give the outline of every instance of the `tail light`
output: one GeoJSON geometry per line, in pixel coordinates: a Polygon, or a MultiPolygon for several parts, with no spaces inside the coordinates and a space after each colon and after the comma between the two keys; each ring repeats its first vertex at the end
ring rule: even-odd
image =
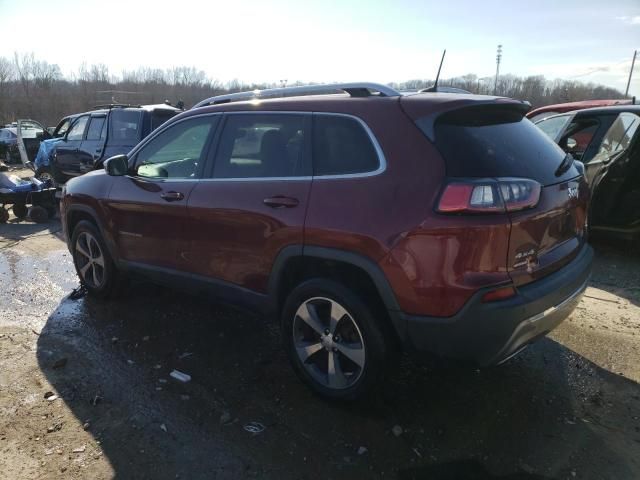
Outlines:
{"type": "Polygon", "coordinates": [[[446,185],[438,202],[437,211],[441,213],[499,213],[512,212],[535,207],[538,203],[541,191],[541,185],[535,180],[515,178],[496,178],[494,179],[482,179],[454,180],[446,185]]]}

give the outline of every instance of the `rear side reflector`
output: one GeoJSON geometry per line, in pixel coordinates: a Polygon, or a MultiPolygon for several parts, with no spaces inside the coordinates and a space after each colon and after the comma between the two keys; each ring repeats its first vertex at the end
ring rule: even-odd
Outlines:
{"type": "Polygon", "coordinates": [[[511,286],[506,287],[502,287],[495,290],[490,291],[483,295],[482,300],[483,303],[498,301],[507,299],[512,297],[516,295],[515,287],[511,286]]]}
{"type": "Polygon", "coordinates": [[[538,203],[541,191],[541,185],[532,179],[508,178],[497,178],[495,179],[484,179],[452,180],[446,185],[438,202],[437,211],[441,213],[500,213],[511,212],[535,207],[538,203]]]}

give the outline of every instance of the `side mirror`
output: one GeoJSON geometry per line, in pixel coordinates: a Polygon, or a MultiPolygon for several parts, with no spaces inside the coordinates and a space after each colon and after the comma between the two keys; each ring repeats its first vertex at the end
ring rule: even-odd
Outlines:
{"type": "Polygon", "coordinates": [[[104,163],[104,168],[107,174],[111,176],[123,176],[127,174],[129,168],[128,163],[128,159],[127,155],[117,155],[107,159],[104,163]]]}

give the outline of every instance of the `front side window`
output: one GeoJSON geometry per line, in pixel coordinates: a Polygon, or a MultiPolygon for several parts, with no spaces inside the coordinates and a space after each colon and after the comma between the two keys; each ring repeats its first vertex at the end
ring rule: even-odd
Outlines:
{"type": "Polygon", "coordinates": [[[67,136],[67,140],[71,141],[72,140],[82,140],[85,129],[90,116],[82,116],[77,119],[69,131],[67,136]]]}
{"type": "Polygon", "coordinates": [[[233,178],[288,177],[308,175],[304,162],[305,115],[293,114],[231,114],[227,118],[216,155],[213,174],[213,178],[233,178]]]}
{"type": "Polygon", "coordinates": [[[179,122],[163,131],[143,147],[137,154],[135,158],[135,170],[137,175],[141,177],[162,179],[163,178],[196,178],[204,158],[206,144],[210,134],[217,124],[218,117],[212,116],[206,116],[189,119],[179,122]]]}
{"type": "Polygon", "coordinates": [[[65,135],[69,128],[71,124],[71,120],[69,119],[64,119],[56,128],[54,132],[53,137],[56,138],[62,137],[65,135]]]}
{"type": "Polygon", "coordinates": [[[86,139],[89,140],[99,140],[105,138],[103,133],[104,129],[104,125],[106,117],[104,116],[97,116],[91,118],[88,129],[86,139]]]}
{"type": "Polygon", "coordinates": [[[380,165],[377,153],[368,134],[360,123],[356,119],[343,116],[322,114],[314,116],[313,145],[313,172],[315,176],[330,175],[356,174],[376,171],[380,165]]]}
{"type": "Polygon", "coordinates": [[[568,127],[561,138],[558,143],[561,148],[566,152],[572,154],[576,159],[581,160],[584,154],[591,143],[600,125],[598,119],[575,119],[568,127]]]}
{"type": "Polygon", "coordinates": [[[630,145],[634,136],[640,125],[640,117],[634,114],[628,113],[621,113],[614,122],[605,135],[603,139],[598,152],[594,158],[602,160],[612,156],[628,148],[630,145]]]}

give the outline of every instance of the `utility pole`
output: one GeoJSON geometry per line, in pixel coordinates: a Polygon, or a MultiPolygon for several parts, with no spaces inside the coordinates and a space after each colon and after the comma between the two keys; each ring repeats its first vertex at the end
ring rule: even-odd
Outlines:
{"type": "Polygon", "coordinates": [[[634,53],[630,70],[628,80],[627,87],[626,85],[625,97],[629,96],[628,95],[629,90],[635,63],[636,58],[637,54],[637,50],[634,50],[634,53]]]}
{"type": "Polygon", "coordinates": [[[494,87],[494,95],[497,95],[497,86],[499,74],[500,65],[502,56],[502,46],[501,44],[497,46],[496,63],[496,71],[494,87]]]}

